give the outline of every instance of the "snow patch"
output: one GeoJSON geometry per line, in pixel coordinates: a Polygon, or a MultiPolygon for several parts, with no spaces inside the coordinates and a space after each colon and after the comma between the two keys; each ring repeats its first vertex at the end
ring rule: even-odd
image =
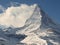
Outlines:
{"type": "Polygon", "coordinates": [[[46,40],[44,40],[40,38],[34,33],[28,33],[28,35],[25,39],[20,42],[25,43],[29,45],[30,44],[42,45],[47,45],[47,44],[46,40]]]}

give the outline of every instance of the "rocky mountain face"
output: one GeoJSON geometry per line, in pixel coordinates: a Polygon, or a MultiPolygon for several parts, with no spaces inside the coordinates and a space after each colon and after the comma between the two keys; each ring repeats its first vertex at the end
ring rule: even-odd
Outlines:
{"type": "MultiPolygon", "coordinates": [[[[60,36],[59,33],[60,35],[60,30],[59,26],[55,23],[54,22],[41,8],[37,5],[35,3],[34,10],[33,9],[32,13],[28,19],[26,16],[26,22],[25,20],[24,26],[20,27],[13,27],[15,26],[6,27],[1,25],[0,28],[0,45],[60,45],[60,38],[59,40],[60,36]]],[[[31,9],[33,7],[32,5],[31,9]]],[[[30,11],[29,9],[28,11],[30,11]]],[[[26,7],[26,9],[27,9],[27,8],[26,7]]],[[[28,13],[28,12],[27,11],[27,13],[28,13]]],[[[28,16],[29,16],[29,15],[28,14],[28,16]]]]}

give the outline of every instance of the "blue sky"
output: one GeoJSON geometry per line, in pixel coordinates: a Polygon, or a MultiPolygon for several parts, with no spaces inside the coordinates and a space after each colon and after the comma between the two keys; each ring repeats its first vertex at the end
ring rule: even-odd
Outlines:
{"type": "MultiPolygon", "coordinates": [[[[35,3],[39,4],[44,11],[52,18],[55,22],[60,24],[60,0],[0,0],[0,5],[1,5],[5,8],[9,7],[9,5],[10,7],[12,2],[16,2],[17,2],[21,4],[22,3],[29,4],[30,5],[35,3]]],[[[16,3],[14,3],[14,4],[15,4],[16,3]]],[[[19,4],[18,3],[18,5],[19,5],[19,4]]],[[[1,11],[0,10],[0,12],[1,12],[1,11]]]]}

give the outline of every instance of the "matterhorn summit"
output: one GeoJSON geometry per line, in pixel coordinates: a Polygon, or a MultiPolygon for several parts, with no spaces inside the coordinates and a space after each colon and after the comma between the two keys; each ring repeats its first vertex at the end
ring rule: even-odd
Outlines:
{"type": "Polygon", "coordinates": [[[54,22],[41,8],[38,4],[29,5],[25,4],[21,4],[20,6],[15,7],[13,6],[6,9],[4,13],[0,14],[1,15],[0,18],[0,45],[60,45],[60,40],[59,37],[60,39],[59,33],[60,35],[60,31],[58,30],[60,30],[59,25],[54,22]]]}

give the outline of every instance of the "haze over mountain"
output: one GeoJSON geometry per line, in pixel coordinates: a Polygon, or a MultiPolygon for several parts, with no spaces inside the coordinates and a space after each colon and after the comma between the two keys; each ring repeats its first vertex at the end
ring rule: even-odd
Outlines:
{"type": "Polygon", "coordinates": [[[13,7],[13,6],[6,9],[4,13],[0,14],[0,43],[1,41],[0,45],[59,45],[60,43],[59,44],[60,40],[59,37],[60,37],[59,35],[60,33],[59,29],[60,30],[59,26],[60,28],[60,26],[52,21],[52,19],[40,8],[41,7],[36,4],[32,5],[30,5],[30,6],[26,4],[21,4],[21,5],[17,7],[13,7]]]}

